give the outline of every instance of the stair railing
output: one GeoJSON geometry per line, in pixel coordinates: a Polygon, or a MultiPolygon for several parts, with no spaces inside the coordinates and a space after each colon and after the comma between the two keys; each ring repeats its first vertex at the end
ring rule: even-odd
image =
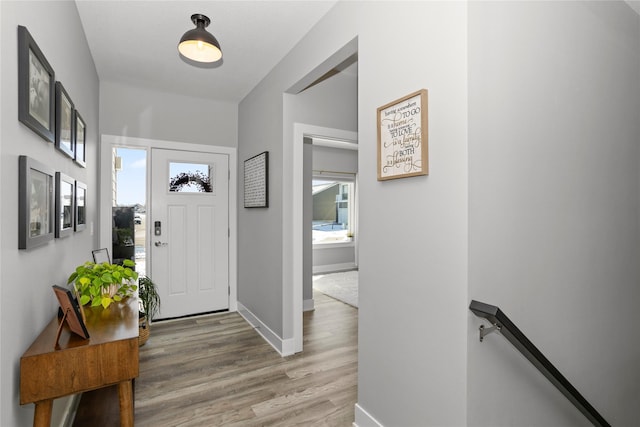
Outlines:
{"type": "Polygon", "coordinates": [[[610,425],[598,412],[559,371],[537,348],[498,307],[477,301],[472,300],[469,308],[475,315],[487,319],[492,325],[486,329],[483,324],[479,328],[480,343],[484,340],[485,336],[493,332],[499,332],[519,351],[578,409],[597,427],[610,427],[610,425]]]}

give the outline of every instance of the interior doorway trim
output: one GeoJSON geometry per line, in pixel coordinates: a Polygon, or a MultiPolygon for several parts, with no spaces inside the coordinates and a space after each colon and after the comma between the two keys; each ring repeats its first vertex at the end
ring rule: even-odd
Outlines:
{"type": "Polygon", "coordinates": [[[293,324],[294,352],[300,352],[303,348],[303,253],[304,249],[303,240],[303,206],[304,188],[303,183],[304,173],[304,138],[325,138],[358,143],[358,132],[317,126],[301,123],[294,123],[293,130],[293,148],[292,153],[293,159],[293,189],[292,193],[293,203],[293,209],[290,233],[292,237],[292,260],[290,264],[293,281],[293,324]]]}
{"type": "MultiPolygon", "coordinates": [[[[111,161],[112,149],[120,147],[147,150],[147,159],[152,148],[225,154],[229,156],[229,277],[229,311],[237,311],[237,149],[233,147],[228,147],[141,138],[103,134],[101,138],[99,164],[100,162],[99,181],[99,224],[98,247],[111,247],[111,198],[112,166],[111,161]]],[[[147,163],[146,178],[146,205],[150,207],[150,170],[149,163],[147,163]]]]}

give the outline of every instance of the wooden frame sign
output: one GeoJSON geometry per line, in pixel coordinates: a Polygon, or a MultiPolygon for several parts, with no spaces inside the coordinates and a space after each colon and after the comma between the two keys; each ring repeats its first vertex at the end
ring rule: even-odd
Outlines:
{"type": "Polygon", "coordinates": [[[84,339],[89,339],[89,333],[85,325],[83,309],[74,298],[70,290],[53,284],[53,290],[59,302],[63,315],[58,328],[56,340],[56,346],[60,336],[61,328],[65,320],[68,325],[70,330],[84,339]]]}
{"type": "Polygon", "coordinates": [[[428,175],[428,107],[427,90],[423,89],[387,104],[377,109],[378,175],[378,181],[422,175],[428,175]]]}

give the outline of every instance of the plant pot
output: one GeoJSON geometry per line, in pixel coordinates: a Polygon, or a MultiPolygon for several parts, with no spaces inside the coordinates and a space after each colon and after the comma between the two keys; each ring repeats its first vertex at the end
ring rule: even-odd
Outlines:
{"type": "Polygon", "coordinates": [[[150,325],[146,317],[143,313],[140,313],[139,320],[139,346],[143,346],[147,341],[150,335],[150,325]]]}

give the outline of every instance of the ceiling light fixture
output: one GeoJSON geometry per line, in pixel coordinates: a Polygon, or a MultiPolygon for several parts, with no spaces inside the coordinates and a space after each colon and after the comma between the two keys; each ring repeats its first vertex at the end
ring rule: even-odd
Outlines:
{"type": "Polygon", "coordinates": [[[210,23],[210,19],[206,16],[202,14],[193,14],[191,17],[192,22],[196,25],[196,28],[190,30],[185,33],[180,40],[178,47],[179,52],[185,57],[194,61],[208,63],[216,62],[222,58],[222,52],[219,44],[215,37],[205,29],[210,23]]]}

